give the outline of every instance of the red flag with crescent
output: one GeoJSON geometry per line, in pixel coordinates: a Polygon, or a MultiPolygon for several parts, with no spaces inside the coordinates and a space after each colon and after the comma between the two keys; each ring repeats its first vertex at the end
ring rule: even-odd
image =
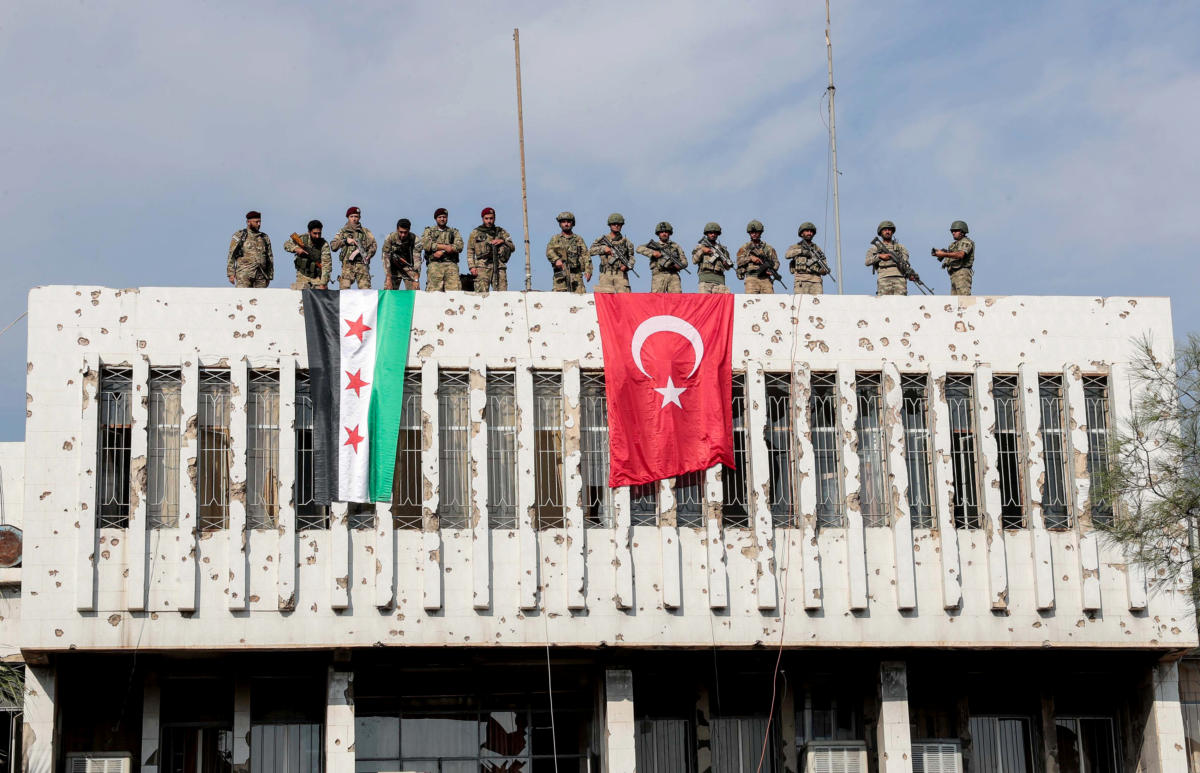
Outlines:
{"type": "Polygon", "coordinates": [[[733,467],[732,412],[732,329],[734,298],[731,294],[681,294],[655,293],[647,294],[594,294],[602,344],[609,425],[610,459],[609,487],[635,485],[669,478],[721,464],[733,467]]]}

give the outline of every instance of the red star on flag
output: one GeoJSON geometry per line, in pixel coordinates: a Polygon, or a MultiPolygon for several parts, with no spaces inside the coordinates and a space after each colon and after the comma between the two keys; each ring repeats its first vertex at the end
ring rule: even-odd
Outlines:
{"type": "Polygon", "coordinates": [[[346,374],[350,379],[348,384],[345,389],[348,390],[353,389],[358,397],[361,397],[360,389],[370,384],[361,378],[361,368],[352,373],[346,370],[346,374]]]}
{"type": "Polygon", "coordinates": [[[345,337],[357,336],[362,343],[364,332],[373,329],[363,323],[363,316],[365,315],[360,314],[357,320],[353,321],[347,319],[343,320],[349,325],[349,330],[345,335],[345,337]]]}
{"type": "Polygon", "coordinates": [[[364,437],[359,434],[359,425],[356,425],[352,430],[348,427],[345,428],[349,436],[343,445],[352,446],[355,453],[358,453],[358,444],[364,440],[364,437]]]}

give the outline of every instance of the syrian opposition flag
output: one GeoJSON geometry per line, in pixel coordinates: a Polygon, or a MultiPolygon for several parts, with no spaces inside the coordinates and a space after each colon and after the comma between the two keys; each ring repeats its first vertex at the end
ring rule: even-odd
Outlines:
{"type": "Polygon", "coordinates": [[[611,487],[648,483],[723,464],[734,467],[732,431],[732,346],[733,294],[651,294],[594,294],[601,335],[609,422],[611,487]]]}
{"type": "Polygon", "coordinates": [[[415,291],[371,290],[303,290],[303,298],[313,415],[314,477],[313,499],[317,503],[390,501],[403,394],[404,373],[409,348],[415,291]]]}

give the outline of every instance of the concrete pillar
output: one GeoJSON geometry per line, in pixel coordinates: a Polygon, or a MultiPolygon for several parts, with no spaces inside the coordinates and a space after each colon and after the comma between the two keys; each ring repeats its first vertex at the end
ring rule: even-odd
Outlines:
{"type": "Polygon", "coordinates": [[[149,670],[145,675],[143,685],[140,773],[158,773],[160,765],[159,756],[160,722],[161,692],[157,674],[149,670]]]}
{"type": "Polygon", "coordinates": [[[243,675],[235,678],[234,696],[232,767],[233,773],[247,773],[250,768],[251,692],[249,679],[243,675]]]}
{"type": "Polygon", "coordinates": [[[1059,773],[1056,716],[1056,710],[1054,696],[1050,688],[1043,688],[1040,698],[1041,712],[1041,730],[1043,746],[1043,773],[1059,773]]]}
{"type": "Polygon", "coordinates": [[[881,773],[913,773],[912,761],[909,712],[907,693],[907,674],[906,663],[902,661],[883,661],[880,666],[879,691],[879,713],[877,725],[878,769],[881,773]]]}
{"type": "Polygon", "coordinates": [[[56,681],[55,671],[52,667],[31,665],[26,667],[23,713],[23,773],[54,773],[55,768],[54,749],[55,725],[56,681]]]}
{"type": "Polygon", "coordinates": [[[1153,667],[1151,706],[1143,732],[1142,751],[1139,767],[1144,773],[1188,770],[1188,765],[1183,720],[1179,696],[1179,682],[1178,661],[1160,663],[1153,667]]]}
{"type": "Polygon", "coordinates": [[[784,766],[783,773],[797,773],[801,770],[796,743],[797,732],[796,721],[796,691],[786,679],[786,673],[784,673],[784,688],[780,703],[779,714],[779,723],[784,766]]]}
{"type": "Polygon", "coordinates": [[[355,720],[353,696],[353,674],[349,671],[340,670],[330,667],[328,672],[325,729],[325,773],[353,773],[355,764],[354,743],[355,720]]]}
{"type": "Polygon", "coordinates": [[[605,748],[604,769],[605,773],[634,773],[636,769],[635,726],[632,677],[632,671],[624,669],[607,669],[605,677],[605,748]]]}

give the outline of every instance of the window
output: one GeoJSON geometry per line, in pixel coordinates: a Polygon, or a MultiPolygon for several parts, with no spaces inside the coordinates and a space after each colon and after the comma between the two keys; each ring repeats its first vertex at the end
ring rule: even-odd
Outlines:
{"type": "Polygon", "coordinates": [[[106,368],[100,371],[99,419],[97,497],[98,525],[102,528],[128,528],[130,495],[130,480],[132,371],[128,368],[106,368]]]}
{"type": "Polygon", "coordinates": [[[631,526],[647,525],[652,526],[657,525],[657,500],[658,482],[651,482],[630,487],[631,515],[631,526]]]}
{"type": "Polygon", "coordinates": [[[1043,456],[1045,464],[1044,483],[1042,493],[1042,508],[1046,529],[1065,529],[1071,526],[1066,478],[1066,436],[1064,427],[1062,377],[1057,375],[1039,377],[1039,388],[1041,423],[1040,431],[1043,443],[1043,456]]]}
{"type": "Polygon", "coordinates": [[[393,476],[391,515],[395,529],[421,529],[423,525],[423,511],[421,453],[423,445],[421,403],[422,383],[419,369],[405,372],[403,391],[403,398],[397,442],[396,460],[393,476]]]}
{"type": "Polygon", "coordinates": [[[1055,721],[1057,734],[1059,769],[1062,773],[1116,773],[1119,769],[1113,719],[1106,717],[1068,717],[1058,716],[1055,721]]]}
{"type": "Polygon", "coordinates": [[[234,691],[232,681],[225,679],[197,677],[167,677],[162,680],[160,712],[161,726],[161,743],[159,749],[159,764],[161,773],[228,773],[232,772],[234,691]]]}
{"type": "Polygon", "coordinates": [[[677,527],[698,528],[705,528],[705,521],[703,507],[706,484],[706,471],[695,471],[675,478],[674,494],[676,501],[676,523],[677,527]]]}
{"type": "Polygon", "coordinates": [[[768,720],[767,716],[741,716],[737,717],[714,717],[710,720],[712,765],[712,773],[740,773],[744,771],[761,771],[769,773],[775,770],[776,757],[774,732],[767,736],[768,720]],[[762,747],[765,735],[769,746],[764,755],[762,747]]]}
{"type": "Polygon", "coordinates": [[[487,401],[486,405],[488,436],[488,515],[491,528],[504,529],[517,529],[516,443],[517,412],[515,394],[515,375],[512,371],[505,372],[487,371],[487,401]]]}
{"type": "Polygon", "coordinates": [[[439,523],[442,528],[459,529],[469,528],[470,498],[471,494],[470,475],[470,457],[468,444],[469,428],[468,373],[443,371],[439,375],[438,400],[439,422],[439,500],[438,511],[439,523]]]}
{"type": "Polygon", "coordinates": [[[953,515],[956,528],[979,529],[982,525],[978,503],[976,432],[974,412],[974,380],[972,374],[946,375],[945,390],[949,419],[954,496],[953,515]]]}
{"type": "Polygon", "coordinates": [[[250,773],[322,773],[323,759],[324,680],[315,681],[301,678],[258,678],[251,681],[250,722],[250,773]]]}
{"type": "Polygon", "coordinates": [[[328,506],[314,503],[314,452],[313,407],[309,375],[306,370],[296,374],[295,428],[295,450],[296,456],[295,469],[294,496],[297,530],[328,529],[328,506]]]}
{"type": "Polygon", "coordinates": [[[347,518],[348,528],[356,530],[375,529],[376,506],[372,503],[349,502],[347,506],[347,518]]]}
{"type": "Polygon", "coordinates": [[[201,369],[199,375],[197,490],[198,526],[202,531],[228,528],[229,479],[231,458],[230,432],[231,386],[229,371],[224,369],[201,369]]]}
{"type": "Polygon", "coordinates": [[[790,375],[769,373],[765,379],[767,410],[766,440],[769,466],[770,506],[773,525],[779,529],[796,525],[794,478],[792,473],[794,462],[794,446],[791,420],[790,375]]]}
{"type": "Polygon", "coordinates": [[[811,378],[810,417],[816,484],[816,517],[818,527],[841,527],[845,526],[841,484],[836,373],[813,373],[811,378]]]}
{"type": "Polygon", "coordinates": [[[860,483],[859,500],[864,526],[869,527],[887,527],[889,520],[889,499],[887,491],[888,478],[886,448],[882,418],[882,400],[880,388],[880,373],[863,374],[856,374],[857,419],[856,424],[860,470],[859,475],[860,483]]]}
{"type": "MultiPolygon", "coordinates": [[[[735,468],[724,467],[722,471],[723,501],[722,508],[722,522],[726,528],[750,528],[750,522],[747,493],[748,462],[746,420],[746,385],[745,374],[735,373],[732,377],[732,427],[734,460],[735,468]]],[[[697,472],[703,482],[704,472],[697,472]]]]}
{"type": "Polygon", "coordinates": [[[563,412],[561,372],[535,371],[533,375],[535,448],[535,502],[536,528],[542,529],[566,527],[563,500],[563,412]]]}
{"type": "MultiPolygon", "coordinates": [[[[1087,467],[1090,481],[1095,481],[1108,472],[1108,450],[1111,439],[1110,434],[1108,385],[1106,376],[1088,376],[1083,378],[1083,384],[1088,442],[1087,457],[1087,467]]],[[[1093,523],[1111,523],[1113,518],[1113,508],[1111,503],[1090,496],[1090,515],[1093,523]]]]}
{"type": "Polygon", "coordinates": [[[906,374],[901,376],[906,465],[908,476],[908,503],[912,528],[933,529],[935,525],[930,485],[931,471],[931,438],[930,433],[926,376],[918,374],[906,374]]]}
{"type": "Polygon", "coordinates": [[[279,419],[279,376],[277,371],[256,371],[249,372],[249,390],[247,404],[247,487],[246,494],[247,516],[246,527],[250,529],[276,529],[278,514],[279,419]]]}
{"type": "Polygon", "coordinates": [[[181,391],[181,379],[179,370],[151,369],[149,385],[148,424],[147,516],[149,528],[174,528],[178,526],[178,502],[180,489],[181,391]]]}
{"type": "Polygon", "coordinates": [[[604,377],[602,373],[582,373],[581,378],[581,473],[583,489],[584,522],[587,527],[611,528],[613,524],[612,493],[608,486],[609,464],[609,448],[606,398],[604,377]]]}
{"type": "Polygon", "coordinates": [[[969,732],[971,737],[975,763],[974,769],[981,773],[1032,773],[1036,771],[1029,717],[1017,717],[974,715],[969,718],[969,732]]]}
{"type": "Polygon", "coordinates": [[[993,380],[993,396],[996,418],[997,459],[1000,487],[1002,528],[1017,529],[1025,527],[1022,481],[1023,461],[1020,444],[1021,432],[1018,383],[1016,375],[996,375],[993,380]]]}
{"type": "Polygon", "coordinates": [[[694,769],[695,752],[691,734],[691,724],[687,718],[648,717],[636,719],[635,738],[635,748],[636,768],[639,773],[688,773],[694,769]]]}

